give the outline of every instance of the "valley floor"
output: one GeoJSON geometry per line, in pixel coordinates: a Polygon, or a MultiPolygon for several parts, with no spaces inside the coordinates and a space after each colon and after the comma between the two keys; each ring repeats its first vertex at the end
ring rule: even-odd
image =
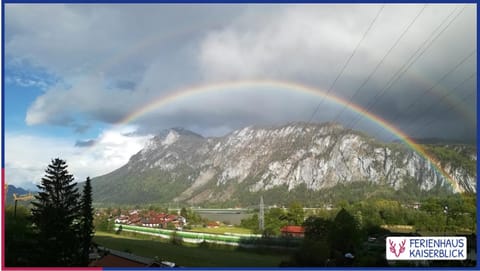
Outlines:
{"type": "Polygon", "coordinates": [[[157,257],[161,260],[174,262],[178,265],[186,267],[278,267],[281,262],[289,259],[289,255],[283,254],[263,253],[259,253],[252,251],[246,251],[242,249],[227,247],[211,247],[174,244],[155,237],[127,233],[115,234],[98,231],[95,234],[94,241],[101,246],[121,251],[126,251],[141,256],[153,258],[157,257]]]}

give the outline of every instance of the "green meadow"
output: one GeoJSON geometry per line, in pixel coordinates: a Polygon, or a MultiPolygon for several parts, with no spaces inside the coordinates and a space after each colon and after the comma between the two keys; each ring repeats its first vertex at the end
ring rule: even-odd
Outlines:
{"type": "Polygon", "coordinates": [[[252,234],[252,230],[250,229],[239,227],[220,226],[216,228],[200,227],[196,227],[191,229],[191,231],[218,234],[229,234],[227,233],[236,234],[252,234]]]}
{"type": "Polygon", "coordinates": [[[186,267],[278,267],[282,261],[289,259],[289,255],[262,253],[257,253],[252,251],[248,251],[234,247],[206,246],[204,245],[174,244],[156,237],[128,233],[114,234],[98,231],[95,234],[94,241],[101,246],[142,256],[152,258],[157,257],[162,260],[174,262],[178,265],[186,267]]]}

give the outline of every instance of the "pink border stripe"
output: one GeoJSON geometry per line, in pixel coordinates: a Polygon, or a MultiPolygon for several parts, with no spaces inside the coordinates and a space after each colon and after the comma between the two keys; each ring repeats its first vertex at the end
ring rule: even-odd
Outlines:
{"type": "Polygon", "coordinates": [[[1,249],[2,247],[2,253],[1,258],[2,256],[1,264],[3,269],[5,266],[5,212],[6,204],[5,185],[5,170],[6,169],[2,168],[1,175],[1,196],[2,208],[1,212],[2,224],[1,236],[2,240],[1,249]]]}
{"type": "Polygon", "coordinates": [[[54,270],[61,271],[59,270],[76,271],[85,271],[100,270],[104,270],[100,267],[6,267],[6,268],[2,270],[27,270],[25,271],[32,270],[54,270]]]}

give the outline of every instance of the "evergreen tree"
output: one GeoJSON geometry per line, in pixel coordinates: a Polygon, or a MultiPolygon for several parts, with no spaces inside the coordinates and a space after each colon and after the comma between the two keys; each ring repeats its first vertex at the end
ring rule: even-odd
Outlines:
{"type": "Polygon", "coordinates": [[[330,245],[341,253],[354,252],[355,247],[359,244],[360,233],[360,229],[358,223],[355,219],[349,212],[342,208],[337,214],[334,220],[328,236],[330,245]]]}
{"type": "Polygon", "coordinates": [[[328,263],[331,252],[328,241],[329,231],[330,231],[332,222],[323,218],[317,217],[310,217],[302,224],[305,228],[305,236],[301,246],[298,251],[294,254],[293,261],[294,265],[299,266],[328,266],[328,263]]]}
{"type": "Polygon", "coordinates": [[[78,200],[79,196],[73,176],[68,173],[66,162],[56,157],[46,169],[46,173],[38,187],[40,191],[35,197],[36,200],[32,202],[33,205],[31,218],[34,225],[34,229],[38,242],[37,251],[35,252],[38,257],[38,264],[44,266],[67,266],[78,265],[79,243],[79,205],[78,200]]]}
{"type": "Polygon", "coordinates": [[[88,260],[89,250],[93,236],[94,229],[93,222],[92,194],[91,179],[87,177],[84,187],[81,202],[81,229],[82,257],[82,261],[81,259],[83,265],[88,265],[88,260]]]}

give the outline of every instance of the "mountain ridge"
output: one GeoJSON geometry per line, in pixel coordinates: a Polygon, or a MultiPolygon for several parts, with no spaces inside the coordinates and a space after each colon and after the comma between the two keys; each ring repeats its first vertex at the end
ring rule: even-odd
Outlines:
{"type": "MultiPolygon", "coordinates": [[[[127,164],[108,174],[91,179],[94,190],[94,201],[104,203],[156,203],[181,202],[191,204],[220,203],[231,203],[246,204],[251,201],[250,196],[261,193],[271,194],[275,191],[285,196],[293,191],[302,190],[315,194],[322,190],[331,189],[336,186],[362,182],[383,186],[397,191],[404,188],[410,182],[421,191],[431,191],[438,188],[451,189],[445,177],[435,170],[430,163],[417,153],[400,143],[385,143],[361,132],[345,128],[337,123],[312,124],[299,122],[272,127],[249,126],[234,131],[222,137],[204,137],[184,129],[170,129],[160,135],[155,137],[140,151],[131,157],[127,164]]],[[[471,151],[475,156],[460,159],[450,150],[441,149],[437,154],[448,160],[452,158],[455,163],[447,161],[441,167],[450,174],[460,192],[476,192],[476,173],[463,167],[463,163],[476,159],[476,151],[471,151]]],[[[302,200],[303,194],[299,192],[297,200],[302,200]]]]}

